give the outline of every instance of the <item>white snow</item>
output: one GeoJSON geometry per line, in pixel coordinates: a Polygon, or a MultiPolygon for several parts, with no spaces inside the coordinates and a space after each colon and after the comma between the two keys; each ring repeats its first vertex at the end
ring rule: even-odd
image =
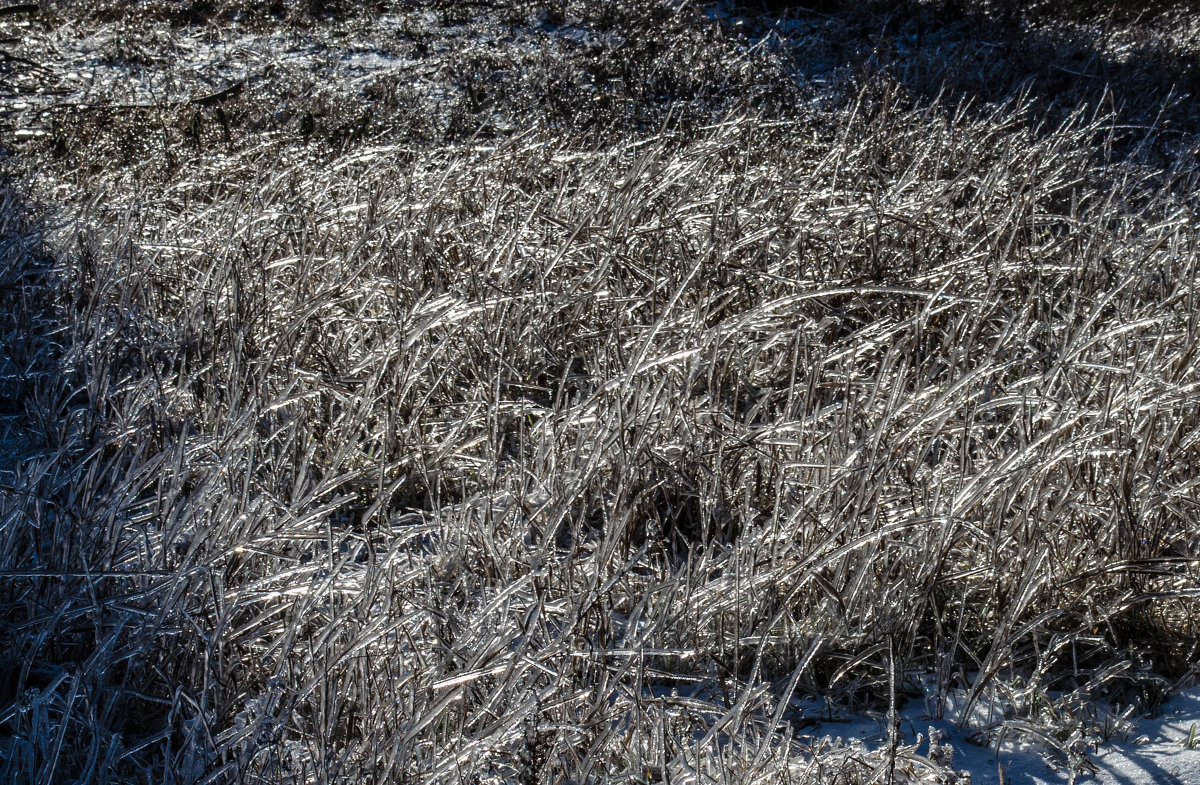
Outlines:
{"type": "Polygon", "coordinates": [[[1166,705],[1162,716],[1138,722],[1138,734],[1146,739],[1141,743],[1119,743],[1101,751],[1094,759],[1099,768],[1095,781],[1107,785],[1140,785],[1144,783],[1171,783],[1200,784],[1200,686],[1180,693],[1166,705]]]}
{"type": "MultiPolygon", "coordinates": [[[[945,745],[953,747],[952,770],[969,773],[971,785],[1013,784],[1048,785],[1077,782],[1092,782],[1103,785],[1200,785],[1200,686],[1182,691],[1164,706],[1161,715],[1134,720],[1134,731],[1088,748],[1086,754],[1096,769],[1090,777],[1082,775],[1075,779],[1065,767],[1052,765],[1052,758],[1038,744],[1003,741],[998,754],[995,746],[984,746],[968,740],[975,728],[960,728],[951,718],[933,719],[922,701],[913,700],[901,712],[901,744],[912,745],[919,741],[918,754],[945,762],[945,745]],[[931,751],[928,746],[931,730],[941,732],[940,744],[931,751]]],[[[815,738],[830,737],[860,741],[869,749],[879,749],[886,744],[886,717],[855,717],[847,721],[824,722],[805,733],[815,738]]]]}

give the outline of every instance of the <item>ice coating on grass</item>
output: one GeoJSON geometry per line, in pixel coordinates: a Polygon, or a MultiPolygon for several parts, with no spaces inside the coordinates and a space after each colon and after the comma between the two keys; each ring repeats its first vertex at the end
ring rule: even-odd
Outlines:
{"type": "MultiPolygon", "coordinates": [[[[1200,784],[1200,686],[1181,691],[1162,707],[1160,715],[1135,719],[1132,730],[1086,751],[1093,768],[1092,781],[1105,785],[1150,785],[1154,783],[1200,784]]],[[[971,740],[978,729],[977,721],[984,719],[989,707],[976,706],[966,727],[959,727],[951,710],[942,719],[931,717],[924,701],[912,700],[900,711],[901,745],[917,745],[916,753],[957,772],[969,774],[972,785],[988,785],[1004,783],[1029,783],[1033,785],[1055,785],[1074,781],[1070,770],[1055,764],[1041,745],[1011,738],[1002,739],[998,753],[995,745],[984,746],[971,740]],[[941,736],[930,749],[929,740],[934,733],[941,736]],[[947,745],[952,751],[952,758],[946,758],[947,745]]],[[[861,743],[866,750],[886,749],[886,714],[875,716],[858,715],[819,723],[805,733],[815,739],[841,739],[846,743],[861,743]]],[[[809,710],[816,708],[816,702],[796,702],[809,710]]],[[[937,781],[928,777],[908,780],[914,782],[937,781]]]]}

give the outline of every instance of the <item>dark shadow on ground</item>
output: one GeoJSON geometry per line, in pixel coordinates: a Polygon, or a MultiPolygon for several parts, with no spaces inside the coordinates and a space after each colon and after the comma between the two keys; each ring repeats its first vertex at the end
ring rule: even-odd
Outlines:
{"type": "Polygon", "coordinates": [[[788,49],[798,78],[816,87],[875,74],[899,82],[917,105],[937,101],[978,107],[1023,96],[1034,116],[1045,116],[1049,128],[1080,106],[1115,112],[1118,126],[1115,141],[1118,152],[1148,152],[1149,145],[1178,150],[1178,144],[1195,145],[1200,119],[1200,51],[1186,49],[1186,37],[1179,27],[1198,11],[1185,4],[1160,3],[1136,12],[1125,3],[1050,4],[1037,11],[1020,10],[1020,4],[960,2],[926,3],[904,2],[790,4],[748,2],[710,6],[711,15],[729,28],[744,30],[752,41],[788,49]]]}
{"type": "Polygon", "coordinates": [[[96,781],[93,777],[115,772],[127,741],[141,732],[137,713],[125,711],[122,656],[105,648],[127,621],[112,611],[115,582],[103,574],[105,522],[88,513],[87,498],[104,482],[97,471],[85,471],[90,444],[87,403],[71,353],[71,309],[83,305],[77,298],[86,275],[65,276],[45,244],[47,211],[31,201],[26,190],[9,175],[0,171],[0,783],[96,781]]]}
{"type": "Polygon", "coordinates": [[[27,716],[33,700],[46,690],[47,708],[52,707],[68,651],[53,652],[58,641],[50,640],[30,646],[30,628],[38,625],[38,619],[64,610],[62,581],[52,585],[26,575],[44,569],[54,558],[54,518],[58,511],[48,457],[56,452],[56,431],[61,432],[61,407],[54,401],[56,389],[64,387],[58,377],[62,338],[53,315],[52,262],[44,249],[38,212],[10,177],[0,173],[0,610],[0,748],[0,779],[6,782],[20,782],[20,772],[44,763],[27,716]]]}

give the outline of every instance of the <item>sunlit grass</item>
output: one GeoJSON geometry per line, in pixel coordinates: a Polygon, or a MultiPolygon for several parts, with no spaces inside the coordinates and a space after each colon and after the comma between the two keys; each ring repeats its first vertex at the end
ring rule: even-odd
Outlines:
{"type": "MultiPolygon", "coordinates": [[[[747,50],[735,27],[678,4],[600,3],[570,24],[630,36],[662,24],[683,48],[625,72],[587,124],[482,77],[473,105],[396,104],[359,127],[364,96],[336,81],[305,105],[304,75],[252,84],[217,113],[179,100],[113,123],[75,112],[73,148],[28,145],[1,207],[6,458],[0,461],[0,597],[4,603],[0,775],[15,782],[465,782],[857,782],[945,773],[894,731],[877,751],[809,736],[800,697],[884,717],[920,693],[911,677],[927,673],[982,741],[1022,734],[1082,772],[1086,741],[1123,715],[1092,711],[1096,700],[1151,710],[1196,660],[1198,341],[1195,295],[1199,235],[1195,151],[1128,128],[1118,106],[1080,103],[1061,113],[1016,83],[1002,101],[923,99],[887,68],[841,73],[829,88],[796,88],[794,55],[781,43],[747,50]],[[660,104],[652,90],[684,89],[696,68],[726,85],[660,104]],[[476,122],[499,105],[522,127],[510,132],[476,122]],[[790,78],[790,108],[767,98],[790,78]]],[[[547,33],[516,72],[531,83],[584,62],[547,33]]],[[[440,27],[472,23],[417,15],[403,22],[434,42],[440,27]]],[[[503,6],[489,24],[524,24],[525,11],[503,6]]]]}

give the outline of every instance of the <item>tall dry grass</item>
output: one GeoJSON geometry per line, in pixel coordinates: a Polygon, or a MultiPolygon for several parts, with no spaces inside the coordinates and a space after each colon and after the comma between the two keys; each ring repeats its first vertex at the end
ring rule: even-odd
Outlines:
{"type": "MultiPolygon", "coordinates": [[[[435,144],[402,123],[320,144],[229,111],[230,144],[214,156],[170,136],[189,108],[175,103],[102,133],[47,161],[39,186],[62,200],[40,226],[11,190],[3,203],[5,388],[8,455],[0,465],[0,584],[8,658],[0,720],[0,777],[17,782],[270,782],[949,781],[953,774],[896,729],[877,750],[808,737],[805,695],[822,696],[828,711],[892,711],[907,698],[1002,708],[989,722],[964,711],[981,741],[1019,732],[1078,772],[1102,731],[1101,699],[1149,711],[1195,670],[1200,539],[1196,530],[1198,213],[1195,151],[1126,124],[1113,101],[1056,114],[1030,89],[995,103],[922,99],[897,75],[863,69],[792,109],[708,92],[576,129],[555,121],[467,136],[448,124],[435,144]],[[78,154],[123,134],[148,140],[129,166],[82,167],[78,154]]],[[[738,38],[695,46],[736,75],[738,38]]],[[[683,29],[715,37],[705,16],[667,16],[683,29]]],[[[786,46],[753,49],[789,75],[786,46]]],[[[683,80],[687,59],[657,72],[655,79],[683,80]]]]}

